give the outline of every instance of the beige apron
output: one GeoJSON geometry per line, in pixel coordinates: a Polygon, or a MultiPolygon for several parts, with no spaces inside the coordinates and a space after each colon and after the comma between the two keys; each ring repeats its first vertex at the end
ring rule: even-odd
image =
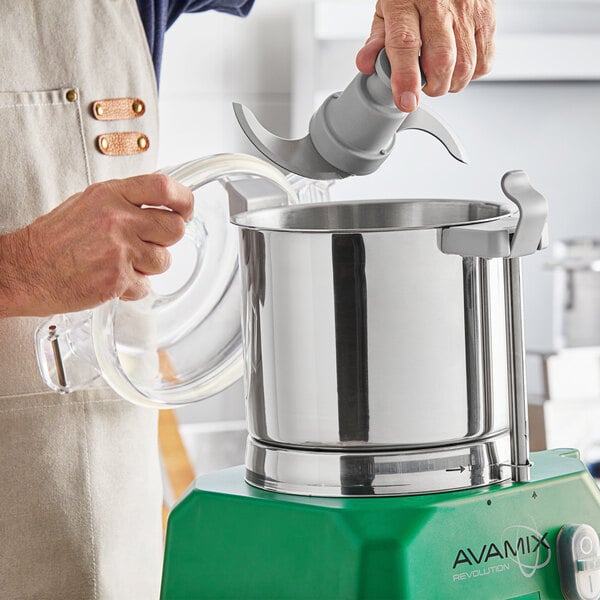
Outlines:
{"type": "MultiPolygon", "coordinates": [[[[38,375],[33,342],[37,319],[0,319],[0,599],[35,598],[66,600],[96,598],[149,600],[158,596],[161,566],[161,490],[157,449],[156,412],[127,404],[105,388],[67,395],[51,394],[38,375]]],[[[154,171],[157,136],[156,86],[152,64],[135,0],[0,0],[0,234],[21,228],[91,182],[154,171]],[[100,151],[99,141],[104,133],[132,131],[147,135],[149,150],[128,156],[107,156],[100,151]],[[91,109],[97,99],[142,98],[146,109],[140,118],[103,121],[91,109]]]]}

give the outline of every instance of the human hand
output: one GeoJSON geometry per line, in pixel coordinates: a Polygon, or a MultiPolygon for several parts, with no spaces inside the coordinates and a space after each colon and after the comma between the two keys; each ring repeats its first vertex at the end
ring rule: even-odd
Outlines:
{"type": "Polygon", "coordinates": [[[72,196],[49,213],[39,218],[24,229],[0,237],[1,262],[4,290],[0,289],[0,316],[44,316],[90,308],[115,298],[130,300],[140,299],[149,293],[150,285],[147,275],[162,273],[170,266],[170,255],[166,247],[176,243],[185,233],[185,221],[193,217],[193,195],[190,189],[163,174],[151,174],[119,180],[112,180],[92,185],[82,192],[72,196]],[[142,208],[142,205],[171,209],[142,208]],[[10,293],[6,293],[6,285],[10,285],[10,293]]]}
{"type": "Polygon", "coordinates": [[[439,96],[464,89],[469,82],[489,72],[494,50],[493,38],[495,31],[495,8],[493,0],[378,0],[369,38],[356,57],[357,68],[362,72],[368,74],[373,72],[376,58],[380,50],[385,47],[392,69],[391,83],[395,102],[399,109],[405,112],[411,112],[418,107],[421,78],[419,67],[419,54],[422,69],[427,81],[423,91],[430,96],[439,96]]]}

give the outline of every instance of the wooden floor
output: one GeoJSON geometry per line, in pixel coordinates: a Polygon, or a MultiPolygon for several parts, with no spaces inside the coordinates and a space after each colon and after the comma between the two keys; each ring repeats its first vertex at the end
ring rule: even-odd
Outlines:
{"type": "MultiPolygon", "coordinates": [[[[159,413],[159,446],[163,463],[171,488],[174,497],[178,499],[194,479],[194,472],[179,432],[176,416],[174,410],[161,410],[159,413]]],[[[163,525],[166,525],[166,521],[168,514],[168,510],[166,506],[163,509],[163,525]]]]}

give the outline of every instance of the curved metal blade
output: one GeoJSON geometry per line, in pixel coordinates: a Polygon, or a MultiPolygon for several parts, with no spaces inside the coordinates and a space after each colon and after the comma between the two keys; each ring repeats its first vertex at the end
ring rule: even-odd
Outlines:
{"type": "Polygon", "coordinates": [[[271,161],[286,170],[308,178],[327,180],[344,178],[349,176],[349,174],[339,170],[327,162],[316,150],[310,138],[309,134],[303,138],[293,140],[279,137],[273,134],[265,128],[248,108],[238,103],[233,103],[233,108],[237,119],[241,127],[248,138],[257,149],[271,161]]]}
{"type": "Polygon", "coordinates": [[[466,152],[458,138],[452,131],[442,118],[428,109],[420,107],[415,111],[408,114],[399,127],[398,131],[410,129],[414,129],[426,132],[437,138],[454,158],[466,164],[468,163],[466,152]]]}

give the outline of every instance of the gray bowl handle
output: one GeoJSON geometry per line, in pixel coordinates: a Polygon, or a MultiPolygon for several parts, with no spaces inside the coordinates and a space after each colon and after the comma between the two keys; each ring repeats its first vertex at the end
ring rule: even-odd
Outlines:
{"type": "Polygon", "coordinates": [[[503,176],[501,185],[505,195],[519,207],[519,214],[484,223],[446,228],[441,231],[439,241],[440,250],[447,254],[456,254],[464,257],[471,256],[486,258],[514,258],[529,255],[548,246],[547,222],[547,200],[531,186],[528,176],[524,171],[517,170],[508,172],[503,176]]]}

